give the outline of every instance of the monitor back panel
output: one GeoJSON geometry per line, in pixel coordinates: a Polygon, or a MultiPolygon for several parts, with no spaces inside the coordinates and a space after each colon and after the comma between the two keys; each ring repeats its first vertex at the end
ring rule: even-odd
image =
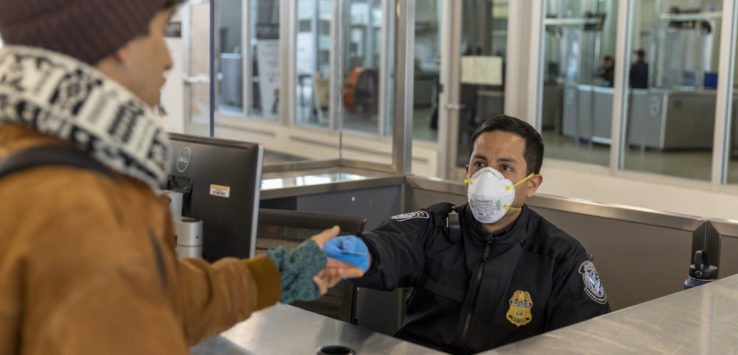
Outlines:
{"type": "Polygon", "coordinates": [[[174,156],[172,172],[173,176],[181,181],[191,181],[191,189],[189,201],[185,200],[184,215],[203,220],[203,257],[210,262],[225,257],[247,258],[254,256],[263,152],[262,147],[256,144],[182,135],[172,134],[173,152],[174,156]]]}

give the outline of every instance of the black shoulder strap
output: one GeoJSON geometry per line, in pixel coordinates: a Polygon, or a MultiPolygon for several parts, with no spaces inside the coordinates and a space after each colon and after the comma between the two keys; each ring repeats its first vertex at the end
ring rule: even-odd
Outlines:
{"type": "Polygon", "coordinates": [[[454,205],[449,212],[446,218],[446,230],[449,241],[453,243],[457,243],[461,241],[462,235],[459,216],[454,205]]]}
{"type": "Polygon", "coordinates": [[[64,146],[39,146],[19,151],[10,155],[5,158],[0,160],[0,178],[18,172],[41,166],[66,166],[94,171],[102,174],[115,181],[118,179],[100,162],[92,157],[87,153],[74,147],[64,146]]]}
{"type": "Polygon", "coordinates": [[[429,206],[426,210],[434,216],[435,226],[443,229],[444,234],[449,241],[456,244],[462,240],[462,235],[459,216],[456,206],[450,203],[443,202],[429,206]]]}

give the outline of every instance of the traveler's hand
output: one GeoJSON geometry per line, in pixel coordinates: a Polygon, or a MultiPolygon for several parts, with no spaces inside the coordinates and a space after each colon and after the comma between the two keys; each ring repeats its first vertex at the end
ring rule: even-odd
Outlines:
{"type": "MultiPolygon", "coordinates": [[[[313,277],[313,281],[318,288],[321,294],[325,294],[329,288],[334,286],[340,281],[345,278],[354,278],[363,276],[363,271],[355,266],[328,257],[326,267],[313,277]]],[[[310,238],[315,241],[318,245],[322,249],[326,242],[327,242],[338,235],[341,230],[337,225],[332,228],[324,231],[310,238]]]]}
{"type": "Polygon", "coordinates": [[[350,264],[330,258],[328,257],[326,267],[313,277],[313,281],[318,288],[321,294],[325,294],[329,288],[334,286],[343,279],[348,278],[355,278],[362,277],[364,273],[362,270],[350,264]]]}
{"type": "Polygon", "coordinates": [[[339,226],[334,226],[333,228],[327,229],[320,233],[311,237],[312,240],[316,242],[322,250],[326,242],[335,237],[339,234],[340,230],[339,226]]]}

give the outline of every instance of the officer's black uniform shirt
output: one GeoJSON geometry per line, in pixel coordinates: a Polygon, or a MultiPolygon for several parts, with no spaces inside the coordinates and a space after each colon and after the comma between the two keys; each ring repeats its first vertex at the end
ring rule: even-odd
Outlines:
{"type": "Polygon", "coordinates": [[[633,88],[645,89],[648,88],[648,64],[641,60],[639,60],[632,65],[629,73],[630,85],[633,88]]]}
{"type": "Polygon", "coordinates": [[[441,350],[456,353],[480,352],[609,312],[606,296],[590,258],[580,243],[525,206],[518,219],[505,230],[494,234],[486,232],[472,214],[468,204],[458,208],[462,233],[457,239],[446,230],[446,216],[453,206],[442,203],[417,212],[391,217],[376,229],[361,236],[369,248],[372,256],[372,265],[363,278],[356,280],[355,284],[366,287],[389,290],[399,287],[416,287],[408,298],[404,323],[397,336],[404,339],[441,350]]]}

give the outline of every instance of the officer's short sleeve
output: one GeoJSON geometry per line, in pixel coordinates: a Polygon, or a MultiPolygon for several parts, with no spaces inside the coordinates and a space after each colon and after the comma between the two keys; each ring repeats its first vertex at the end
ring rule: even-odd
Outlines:
{"type": "Polygon", "coordinates": [[[606,291],[593,262],[585,255],[576,259],[576,261],[563,268],[555,278],[551,297],[547,305],[547,312],[546,331],[552,330],[601,315],[610,311],[606,291]]]}

